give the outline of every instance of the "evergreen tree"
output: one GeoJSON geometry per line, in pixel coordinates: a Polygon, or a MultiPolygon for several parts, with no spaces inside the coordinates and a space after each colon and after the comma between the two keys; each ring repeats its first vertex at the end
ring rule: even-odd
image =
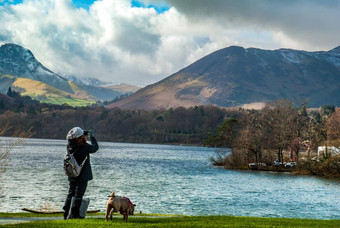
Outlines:
{"type": "Polygon", "coordinates": [[[13,96],[13,93],[11,87],[9,87],[7,93],[8,96],[11,97],[13,96]]]}

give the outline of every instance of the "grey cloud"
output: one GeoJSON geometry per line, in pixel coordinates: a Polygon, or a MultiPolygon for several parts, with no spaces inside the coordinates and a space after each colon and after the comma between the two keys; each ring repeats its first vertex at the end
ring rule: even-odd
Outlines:
{"type": "Polygon", "coordinates": [[[139,54],[147,54],[145,53],[152,54],[157,49],[160,42],[160,36],[158,35],[152,34],[135,25],[130,22],[121,21],[119,24],[120,28],[119,29],[120,33],[116,35],[115,40],[116,45],[123,50],[134,53],[139,54]]]}
{"type": "Polygon", "coordinates": [[[315,0],[229,0],[187,0],[183,1],[173,0],[166,0],[170,5],[175,7],[180,12],[186,15],[191,20],[195,21],[214,20],[214,22],[227,27],[240,27],[258,29],[264,29],[276,32],[282,32],[289,36],[301,42],[308,42],[324,48],[330,48],[340,44],[338,38],[340,35],[340,26],[337,25],[340,20],[340,0],[321,1],[315,0]]]}
{"type": "Polygon", "coordinates": [[[209,37],[197,36],[193,38],[195,39],[194,40],[195,44],[196,44],[200,47],[202,47],[206,44],[210,42],[210,41],[209,37]]]}
{"type": "Polygon", "coordinates": [[[103,50],[101,51],[100,52],[99,60],[103,65],[108,66],[110,66],[119,64],[119,63],[116,59],[114,55],[110,52],[108,52],[104,50],[103,50]]]}
{"type": "Polygon", "coordinates": [[[8,32],[3,31],[0,31],[0,42],[9,42],[7,41],[12,40],[12,35],[7,33],[8,32]]]}
{"type": "MultiPolygon", "coordinates": [[[[57,27],[57,25],[49,23],[38,28],[36,28],[38,34],[40,34],[39,37],[43,38],[44,43],[48,48],[49,50],[53,50],[53,54],[54,58],[57,58],[65,61],[65,65],[66,64],[70,66],[75,65],[71,61],[77,58],[83,61],[91,61],[93,57],[89,51],[84,44],[85,40],[81,39],[81,36],[76,35],[72,35],[72,28],[65,28],[61,29],[57,27]]],[[[76,33],[86,33],[88,29],[84,30],[80,30],[76,33]]]]}

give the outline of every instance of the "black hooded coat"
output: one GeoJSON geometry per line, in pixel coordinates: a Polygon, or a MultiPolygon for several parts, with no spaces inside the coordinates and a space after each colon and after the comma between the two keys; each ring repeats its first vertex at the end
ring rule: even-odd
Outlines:
{"type": "Polygon", "coordinates": [[[88,181],[93,179],[93,176],[90,161],[90,155],[91,153],[95,153],[99,148],[98,144],[94,136],[90,136],[91,144],[86,143],[80,147],[77,146],[77,141],[75,140],[69,140],[68,142],[67,149],[68,153],[73,153],[76,160],[77,160],[78,164],[81,164],[87,156],[87,160],[86,160],[79,176],[73,178],[69,177],[68,180],[71,181],[88,181]]]}

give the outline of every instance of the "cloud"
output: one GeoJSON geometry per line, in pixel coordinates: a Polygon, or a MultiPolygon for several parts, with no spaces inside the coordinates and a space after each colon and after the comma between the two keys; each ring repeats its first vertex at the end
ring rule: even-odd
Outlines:
{"type": "Polygon", "coordinates": [[[132,7],[130,1],[122,0],[109,1],[109,0],[97,1],[86,10],[73,7],[71,0],[51,0],[39,1],[25,1],[19,5],[2,6],[0,13],[0,22],[3,28],[0,33],[0,42],[10,42],[19,44],[31,50],[42,63],[54,72],[65,74],[72,74],[82,77],[93,77],[116,83],[130,83],[144,86],[158,81],[180,69],[205,54],[200,48],[209,39],[204,36],[198,40],[195,33],[201,33],[199,26],[190,23],[174,9],[170,9],[161,13],[157,12],[154,8],[132,7]],[[199,53],[198,57],[194,53],[199,53]]]}
{"type": "MultiPolygon", "coordinates": [[[[339,45],[340,26],[336,22],[340,20],[340,0],[323,1],[313,0],[244,0],[240,1],[234,0],[211,0],[207,1],[203,0],[188,0],[184,1],[168,0],[167,2],[190,20],[202,23],[207,20],[210,20],[217,24],[222,25],[225,29],[234,28],[245,29],[251,31],[266,31],[276,36],[275,34],[283,34],[291,40],[294,40],[298,46],[293,48],[318,49],[316,48],[327,49],[339,45]]],[[[281,42],[286,43],[286,39],[281,42]]]]}
{"type": "Polygon", "coordinates": [[[150,73],[150,69],[155,63],[153,56],[157,50],[160,42],[160,36],[150,31],[150,19],[158,15],[155,9],[131,8],[129,1],[111,1],[107,0],[95,2],[88,11],[73,7],[70,0],[49,0],[45,1],[26,1],[21,4],[2,6],[0,13],[0,23],[2,27],[0,34],[0,42],[11,42],[20,44],[31,50],[42,63],[55,72],[70,73],[80,76],[95,77],[108,81],[136,83],[136,81],[141,84],[145,81],[152,82],[156,80],[151,73],[151,79],[144,79],[139,77],[147,77],[150,73]],[[141,62],[148,65],[141,66],[141,62]]]}
{"type": "Polygon", "coordinates": [[[19,4],[13,5],[7,4],[0,6],[0,43],[10,42],[19,44],[31,50],[42,63],[54,72],[73,74],[80,77],[93,77],[116,83],[128,83],[143,86],[156,82],[177,71],[204,56],[216,50],[232,45],[270,49],[274,49],[282,47],[311,50],[327,50],[339,45],[337,38],[340,34],[340,29],[337,25],[339,8],[339,1],[295,0],[297,1],[261,0],[226,1],[218,0],[190,0],[180,1],[174,0],[160,1],[146,0],[143,5],[137,5],[138,1],[134,1],[135,6],[128,0],[106,0],[96,1],[87,8],[75,7],[71,0],[27,0],[19,4]]]}

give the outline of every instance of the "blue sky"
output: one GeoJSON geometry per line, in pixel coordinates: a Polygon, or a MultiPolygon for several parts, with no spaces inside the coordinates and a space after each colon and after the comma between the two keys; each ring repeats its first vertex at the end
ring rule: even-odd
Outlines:
{"type": "MultiPolygon", "coordinates": [[[[144,1],[135,0],[131,0],[131,5],[132,7],[149,8],[154,8],[158,13],[162,13],[166,11],[170,8],[168,4],[164,1],[160,1],[152,3],[147,3],[144,1]]],[[[78,8],[82,8],[88,10],[89,10],[89,7],[97,0],[72,0],[74,6],[78,8]]],[[[23,2],[23,0],[0,0],[0,5],[11,4],[16,5],[14,4],[19,4],[23,2]]]]}
{"type": "Polygon", "coordinates": [[[22,3],[22,0],[0,0],[0,5],[11,4],[15,4],[22,3]]]}
{"type": "MultiPolygon", "coordinates": [[[[77,7],[81,7],[87,9],[88,9],[90,4],[91,6],[95,0],[72,0],[73,4],[77,7]]],[[[23,2],[23,0],[0,0],[0,5],[9,4],[18,4],[23,2]]]]}
{"type": "Polygon", "coordinates": [[[87,10],[89,9],[89,6],[93,4],[94,0],[72,0],[72,1],[75,6],[79,8],[83,8],[87,10]]]}
{"type": "Polygon", "coordinates": [[[158,13],[162,13],[168,10],[169,10],[170,6],[164,1],[155,2],[147,4],[146,5],[145,1],[132,0],[131,2],[131,6],[133,7],[148,8],[154,8],[158,13]]]}
{"type": "Polygon", "coordinates": [[[317,0],[292,0],[288,1],[276,0],[138,0],[100,0],[96,1],[62,0],[0,0],[0,45],[4,43],[16,43],[32,51],[37,59],[51,70],[62,75],[71,74],[81,78],[90,77],[115,83],[124,83],[143,86],[156,82],[176,72],[197,60],[217,50],[233,45],[266,49],[286,48],[311,51],[326,51],[340,45],[340,27],[337,22],[340,21],[340,0],[321,1],[317,0]]]}

